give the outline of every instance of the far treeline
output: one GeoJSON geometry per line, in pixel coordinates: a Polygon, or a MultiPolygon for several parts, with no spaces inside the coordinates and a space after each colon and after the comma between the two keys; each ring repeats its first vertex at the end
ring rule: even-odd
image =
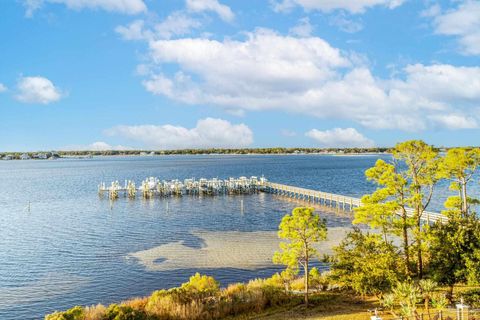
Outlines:
{"type": "MultiPolygon", "coordinates": [[[[192,320],[222,319],[229,316],[243,315],[277,307],[290,308],[301,303],[299,293],[303,294],[304,305],[321,303],[332,304],[325,297],[333,291],[348,298],[352,293],[359,297],[369,297],[396,319],[451,319],[441,316],[452,310],[447,307],[462,300],[473,308],[480,308],[480,218],[476,212],[480,204],[479,184],[480,148],[453,148],[444,153],[422,141],[414,140],[397,144],[392,151],[392,159],[378,159],[374,166],[366,171],[366,178],[377,185],[375,192],[362,196],[362,205],[355,209],[352,229],[329,256],[322,255],[316,245],[328,237],[327,223],[311,207],[301,207],[284,216],[279,226],[280,249],[273,257],[273,263],[285,265],[285,269],[268,279],[253,280],[246,284],[232,284],[222,289],[213,277],[197,274],[179,288],[155,291],[150,297],[139,298],[108,306],[77,307],[46,316],[46,320],[192,320]],[[450,195],[445,202],[442,214],[446,217],[433,223],[422,218],[436,194],[435,188],[442,194],[449,192],[443,182],[449,182],[450,195]],[[323,261],[329,263],[329,271],[322,273],[312,265],[312,261],[323,261]],[[453,290],[464,287],[463,291],[453,290]]],[[[349,315],[349,319],[365,319],[365,314],[349,315]]],[[[467,315],[464,319],[474,319],[467,315]]]]}
{"type": "MultiPolygon", "coordinates": [[[[296,154],[339,153],[352,154],[375,153],[384,153],[389,151],[389,148],[304,148],[294,148],[275,147],[271,148],[244,148],[240,149],[228,148],[189,149],[163,150],[111,150],[95,151],[91,150],[55,151],[55,153],[62,157],[83,156],[117,156],[144,155],[192,155],[215,154],[296,154]]],[[[41,152],[0,152],[0,157],[9,155],[13,158],[20,158],[22,154],[26,154],[32,157],[41,152]]]]}

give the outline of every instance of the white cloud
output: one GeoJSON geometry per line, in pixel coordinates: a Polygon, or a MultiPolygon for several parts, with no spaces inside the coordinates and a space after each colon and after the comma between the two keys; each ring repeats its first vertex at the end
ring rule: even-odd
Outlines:
{"type": "Polygon", "coordinates": [[[438,4],[434,4],[429,7],[428,6],[425,10],[421,11],[420,16],[425,17],[434,17],[440,15],[442,10],[440,5],[438,4]]]}
{"type": "Polygon", "coordinates": [[[184,35],[190,33],[194,29],[198,28],[201,26],[200,22],[180,12],[175,12],[168,16],[165,20],[160,23],[156,24],[154,28],[157,35],[161,38],[167,39],[172,37],[174,35],[184,35]]]}
{"type": "Polygon", "coordinates": [[[62,150],[83,151],[101,151],[120,150],[118,151],[125,150],[132,150],[132,148],[123,146],[121,145],[113,146],[105,142],[100,141],[87,145],[74,145],[68,146],[61,148],[62,150]]]}
{"type": "Polygon", "coordinates": [[[283,36],[272,31],[260,29],[247,34],[244,41],[226,39],[222,41],[198,38],[185,38],[174,40],[149,41],[151,64],[160,68],[164,65],[176,66],[177,70],[172,73],[154,73],[143,82],[146,89],[156,95],[162,95],[184,103],[196,105],[212,105],[223,107],[227,112],[257,110],[281,110],[323,118],[331,118],[352,120],[369,128],[417,131],[439,124],[433,115],[458,114],[467,114],[471,108],[477,107],[480,96],[480,67],[457,67],[450,65],[408,65],[395,77],[384,79],[374,77],[369,69],[355,59],[355,54],[341,52],[318,37],[303,37],[283,36]]]}
{"type": "MultiPolygon", "coordinates": [[[[258,30],[253,33],[249,33],[246,41],[226,40],[222,42],[214,40],[197,38],[189,38],[174,40],[163,40],[150,42],[151,57],[154,63],[159,64],[170,63],[177,64],[182,71],[173,78],[168,80],[165,75],[159,75],[156,79],[163,89],[168,88],[176,89],[178,85],[183,86],[188,90],[179,96],[180,100],[196,103],[198,99],[208,99],[222,105],[235,105],[236,98],[247,97],[251,100],[274,98],[267,96],[273,91],[282,91],[286,94],[295,92],[314,83],[320,83],[335,75],[331,68],[348,66],[350,61],[341,55],[340,50],[334,48],[320,38],[305,38],[285,37],[268,30],[258,30]],[[203,90],[208,90],[204,93],[188,88],[192,83],[189,73],[203,78],[206,82],[203,90]]],[[[146,87],[155,92],[150,85],[146,87]]],[[[257,108],[253,104],[250,108],[257,108]]]]}
{"type": "Polygon", "coordinates": [[[336,10],[344,10],[354,14],[364,13],[369,8],[377,6],[381,6],[393,9],[401,5],[405,0],[280,0],[276,1],[272,0],[273,9],[278,12],[283,12],[288,11],[297,6],[301,6],[306,10],[317,10],[325,12],[330,12],[336,10]]]}
{"type": "Polygon", "coordinates": [[[432,120],[438,123],[438,125],[445,128],[454,130],[461,129],[474,129],[479,127],[476,119],[472,117],[467,116],[458,114],[447,114],[445,115],[438,115],[432,116],[432,120]]]}
{"type": "Polygon", "coordinates": [[[291,35],[295,35],[301,37],[310,37],[314,29],[310,22],[310,19],[307,17],[304,18],[300,19],[298,24],[290,29],[289,32],[291,35]]]}
{"type": "Polygon", "coordinates": [[[349,33],[354,33],[358,32],[363,29],[363,24],[359,22],[346,17],[345,13],[340,13],[340,14],[332,16],[330,19],[330,24],[337,27],[342,31],[349,33]]]}
{"type": "Polygon", "coordinates": [[[100,9],[112,12],[115,12],[127,14],[138,14],[147,11],[147,7],[143,0],[24,0],[23,3],[26,9],[26,16],[32,16],[35,11],[47,3],[58,4],[62,4],[66,6],[70,9],[79,10],[86,8],[89,9],[100,9]]]}
{"type": "Polygon", "coordinates": [[[32,17],[34,12],[42,6],[44,0],[24,0],[23,2],[23,6],[24,6],[26,10],[25,15],[27,17],[32,17]]]}
{"type": "Polygon", "coordinates": [[[16,96],[17,100],[26,103],[32,103],[47,104],[58,101],[62,98],[62,93],[49,79],[39,76],[33,77],[22,77],[18,82],[17,88],[18,92],[16,96]]]}
{"type": "Polygon", "coordinates": [[[166,19],[161,22],[153,24],[151,27],[146,27],[144,20],[136,20],[126,26],[119,26],[114,30],[121,35],[126,40],[143,40],[150,41],[158,39],[169,39],[175,36],[182,36],[190,33],[195,29],[201,27],[201,23],[197,20],[190,17],[184,13],[177,11],[169,15],[166,19]]]}
{"type": "Polygon", "coordinates": [[[4,84],[0,83],[0,93],[7,91],[7,88],[4,84]]]}
{"type": "Polygon", "coordinates": [[[480,1],[468,1],[468,0],[461,3],[456,9],[450,10],[442,14],[439,9],[434,9],[430,16],[434,16],[433,21],[434,27],[437,34],[452,36],[457,37],[463,53],[469,55],[480,55],[480,1]]]}
{"type": "Polygon", "coordinates": [[[142,20],[135,20],[128,25],[126,26],[117,26],[115,29],[116,32],[121,35],[123,39],[128,40],[147,40],[152,39],[153,35],[150,30],[145,30],[145,22],[142,20]]]}
{"type": "Polygon", "coordinates": [[[315,129],[308,131],[305,135],[311,138],[323,147],[374,147],[375,143],[371,140],[367,138],[360,133],[354,128],[335,128],[331,130],[322,131],[315,129]]]}
{"type": "Polygon", "coordinates": [[[235,15],[231,9],[227,6],[221,3],[217,0],[186,0],[186,3],[188,10],[195,12],[212,11],[218,14],[222,20],[229,22],[234,21],[235,15]]]}
{"type": "Polygon", "coordinates": [[[198,121],[196,127],[189,129],[181,126],[165,125],[148,125],[126,126],[119,126],[106,130],[106,134],[112,136],[120,136],[131,140],[140,142],[149,148],[164,149],[206,148],[239,148],[246,147],[252,144],[253,140],[253,134],[249,127],[244,124],[239,124],[235,125],[225,120],[210,118],[206,118],[198,121]]]}

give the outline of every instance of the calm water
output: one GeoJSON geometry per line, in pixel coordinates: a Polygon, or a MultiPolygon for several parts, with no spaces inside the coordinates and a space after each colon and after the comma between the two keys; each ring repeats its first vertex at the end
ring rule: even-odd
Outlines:
{"type": "MultiPolygon", "coordinates": [[[[87,305],[99,302],[107,304],[134,296],[144,296],[156,289],[180,285],[195,271],[205,272],[216,277],[223,285],[256,277],[270,276],[276,267],[252,271],[235,269],[179,270],[149,272],[134,259],[127,257],[129,253],[148,249],[171,242],[182,241],[188,246],[198,248],[203,244],[190,232],[199,230],[216,231],[276,231],[282,216],[293,208],[295,204],[267,194],[208,198],[188,198],[147,201],[120,199],[111,206],[110,201],[97,197],[97,184],[102,181],[133,179],[138,182],[149,176],[156,176],[162,179],[212,177],[264,176],[272,181],[358,197],[375,188],[364,180],[364,170],[375,163],[377,156],[361,156],[343,157],[308,155],[303,156],[189,156],[108,158],[80,160],[36,161],[0,161],[0,319],[40,319],[45,313],[65,309],[78,304],[87,305]],[[245,211],[240,213],[240,202],[243,198],[245,211]]],[[[330,226],[346,226],[351,223],[347,217],[324,213],[330,226]]]]}

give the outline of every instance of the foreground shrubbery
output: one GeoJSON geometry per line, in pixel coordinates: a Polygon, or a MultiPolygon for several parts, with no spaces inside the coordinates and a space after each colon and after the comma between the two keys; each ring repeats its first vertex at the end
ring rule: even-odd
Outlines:
{"type": "Polygon", "coordinates": [[[180,287],[167,290],[159,290],[152,293],[149,297],[130,300],[119,304],[113,304],[107,307],[100,305],[88,307],[81,307],[77,306],[64,312],[56,312],[45,317],[46,320],[142,320],[153,319],[157,320],[192,319],[219,319],[229,316],[262,311],[269,307],[278,306],[298,300],[298,298],[289,296],[285,290],[284,284],[278,275],[268,279],[257,279],[244,284],[233,284],[224,289],[220,289],[218,282],[211,277],[197,274],[180,287]]]}

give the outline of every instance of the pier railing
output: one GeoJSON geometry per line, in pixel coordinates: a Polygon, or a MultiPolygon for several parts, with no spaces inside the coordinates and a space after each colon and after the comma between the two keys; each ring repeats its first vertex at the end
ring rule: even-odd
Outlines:
{"type": "MultiPolygon", "coordinates": [[[[152,177],[142,181],[141,185],[137,188],[135,182],[127,180],[122,187],[118,181],[114,181],[108,186],[104,183],[100,184],[98,189],[101,196],[107,193],[110,199],[117,199],[121,194],[130,198],[135,198],[139,193],[145,198],[177,196],[192,195],[196,196],[208,195],[251,194],[261,192],[274,194],[308,202],[345,211],[353,211],[355,207],[361,207],[361,199],[359,198],[342,195],[297,187],[271,182],[263,177],[260,178],[253,176],[251,177],[230,178],[225,180],[217,179],[200,179],[170,180],[171,181],[160,180],[152,177]]],[[[447,221],[447,217],[439,213],[427,211],[424,211],[421,217],[425,222],[447,221]]],[[[416,214],[413,209],[407,208],[407,215],[412,217],[416,214]]]]}
{"type": "MultiPolygon", "coordinates": [[[[319,191],[303,188],[286,185],[267,181],[264,185],[264,191],[270,193],[318,204],[329,207],[340,209],[344,211],[353,211],[354,207],[361,207],[361,199],[353,197],[319,191]]],[[[427,211],[424,211],[421,217],[421,219],[427,222],[446,221],[449,219],[440,213],[427,211]]],[[[412,218],[415,214],[415,211],[411,208],[407,208],[407,215],[412,218]]]]}

